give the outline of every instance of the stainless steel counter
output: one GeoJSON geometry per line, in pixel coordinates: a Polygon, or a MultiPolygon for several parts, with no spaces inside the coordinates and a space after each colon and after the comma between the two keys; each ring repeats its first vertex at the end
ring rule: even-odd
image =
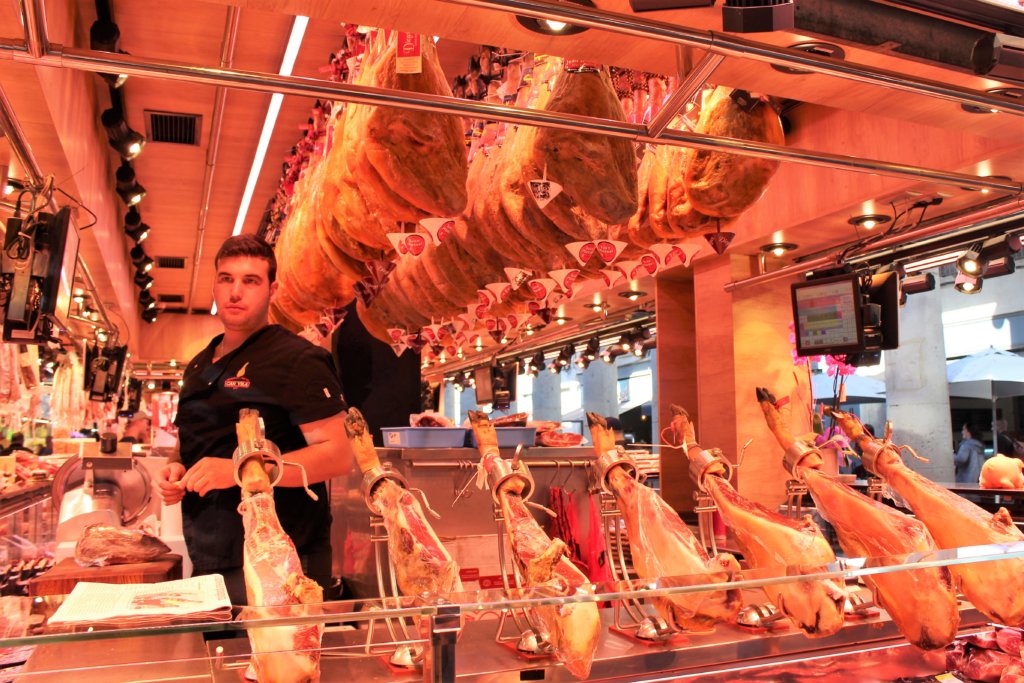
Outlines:
{"type": "Polygon", "coordinates": [[[211,680],[211,666],[201,633],[178,633],[149,637],[109,638],[86,641],[38,645],[16,680],[20,683],[169,683],[207,682],[211,680]]]}
{"type": "MultiPolygon", "coordinates": [[[[895,653],[905,642],[884,613],[872,618],[852,620],[836,635],[822,639],[809,639],[796,629],[785,625],[770,633],[748,631],[735,626],[721,625],[714,633],[689,635],[670,645],[645,645],[607,631],[612,622],[611,609],[601,610],[605,628],[590,675],[591,680],[626,682],[665,680],[666,675],[704,682],[706,677],[720,672],[722,683],[741,680],[733,672],[742,669],[766,669],[783,664],[787,671],[798,669],[793,662],[818,661],[803,667],[808,675],[833,661],[855,661],[860,654],[889,648],[895,653]]],[[[494,642],[496,621],[488,620],[467,623],[456,648],[456,679],[484,683],[508,683],[530,680],[569,683],[576,680],[552,659],[525,659],[509,648],[494,642]]],[[[365,640],[365,631],[326,632],[323,645],[349,654],[340,657],[324,656],[321,662],[322,681],[358,681],[368,683],[418,680],[420,671],[396,672],[379,657],[355,657],[355,648],[365,640]]],[[[898,672],[886,679],[943,672],[943,657],[924,654],[908,646],[889,661],[887,672],[898,672]]],[[[241,658],[249,652],[247,640],[216,641],[223,649],[223,658],[236,664],[213,668],[214,683],[243,683],[244,669],[241,658]]],[[[984,618],[971,607],[962,610],[962,630],[984,625],[984,618]]],[[[853,667],[862,674],[858,681],[883,680],[863,676],[863,667],[853,667]]],[[[748,680],[780,680],[761,675],[748,680]]]]}

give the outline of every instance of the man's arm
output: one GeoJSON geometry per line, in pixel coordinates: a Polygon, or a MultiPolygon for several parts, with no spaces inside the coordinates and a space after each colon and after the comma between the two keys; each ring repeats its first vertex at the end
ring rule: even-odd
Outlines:
{"type": "MultiPolygon", "coordinates": [[[[309,483],[321,482],[351,472],[353,457],[351,446],[344,427],[346,412],[342,411],[331,417],[299,425],[308,445],[303,448],[284,454],[285,461],[300,463],[305,469],[309,483]]],[[[285,467],[282,478],[278,485],[295,487],[302,486],[301,472],[295,467],[285,467]]]]}
{"type": "MultiPolygon", "coordinates": [[[[347,473],[351,470],[353,455],[344,427],[345,411],[331,417],[299,425],[308,445],[303,448],[283,454],[286,461],[299,463],[305,468],[309,483],[317,483],[347,473]]],[[[194,491],[203,496],[212,490],[229,488],[236,485],[234,478],[234,465],[230,458],[204,457],[189,469],[181,479],[180,486],[185,490],[194,491]]],[[[278,486],[302,487],[301,473],[297,468],[285,467],[278,486]]]]}

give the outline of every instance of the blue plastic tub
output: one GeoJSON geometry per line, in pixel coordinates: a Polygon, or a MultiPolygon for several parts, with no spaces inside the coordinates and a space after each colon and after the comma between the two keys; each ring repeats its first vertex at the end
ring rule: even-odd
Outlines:
{"type": "Polygon", "coordinates": [[[463,447],[467,429],[461,428],[426,427],[402,427],[400,428],[382,428],[384,447],[415,448],[448,448],[463,447]]]}
{"type": "MultiPolygon", "coordinates": [[[[536,427],[496,427],[495,430],[497,435],[499,448],[514,448],[521,444],[528,447],[535,445],[536,431],[536,427]]],[[[476,448],[477,446],[475,435],[472,430],[468,430],[467,442],[469,447],[476,448]]]]}

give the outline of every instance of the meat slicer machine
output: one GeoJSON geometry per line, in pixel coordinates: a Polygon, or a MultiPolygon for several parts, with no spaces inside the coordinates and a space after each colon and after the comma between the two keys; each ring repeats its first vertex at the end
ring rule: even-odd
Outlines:
{"type": "Polygon", "coordinates": [[[68,459],[56,472],[52,486],[52,501],[58,512],[55,557],[57,561],[74,556],[75,547],[85,527],[98,523],[127,528],[148,527],[177,553],[182,554],[185,572],[190,570],[181,530],[179,506],[164,506],[152,488],[156,473],[167,461],[163,457],[139,457],[131,452],[131,444],[118,442],[112,433],[103,437],[102,441],[83,444],[81,453],[68,459]]]}

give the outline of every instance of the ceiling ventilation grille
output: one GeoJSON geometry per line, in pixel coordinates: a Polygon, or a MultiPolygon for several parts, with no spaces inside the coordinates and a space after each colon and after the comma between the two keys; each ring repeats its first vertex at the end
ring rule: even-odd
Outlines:
{"type": "Polygon", "coordinates": [[[191,114],[145,110],[145,120],[148,141],[188,145],[199,145],[199,139],[201,118],[199,115],[191,114]]]}
{"type": "Polygon", "coordinates": [[[172,257],[160,256],[155,259],[157,268],[170,269],[185,269],[185,257],[172,257]]]}
{"type": "Polygon", "coordinates": [[[158,302],[165,303],[184,303],[184,295],[180,294],[159,294],[157,297],[158,302]]]}

